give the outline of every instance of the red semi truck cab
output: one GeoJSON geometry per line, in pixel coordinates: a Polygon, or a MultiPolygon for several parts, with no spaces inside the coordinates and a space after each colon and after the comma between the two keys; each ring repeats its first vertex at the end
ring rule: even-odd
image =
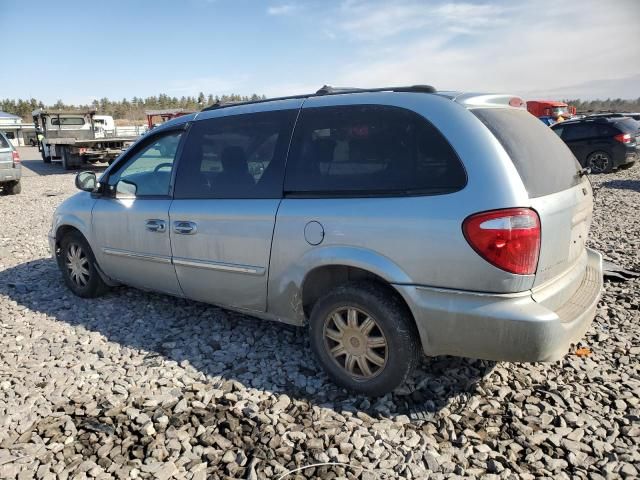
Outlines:
{"type": "Polygon", "coordinates": [[[566,118],[570,118],[576,114],[576,107],[570,106],[566,103],[558,101],[544,100],[533,100],[531,101],[527,101],[527,110],[537,117],[546,117],[546,116],[555,118],[559,116],[566,118]]]}

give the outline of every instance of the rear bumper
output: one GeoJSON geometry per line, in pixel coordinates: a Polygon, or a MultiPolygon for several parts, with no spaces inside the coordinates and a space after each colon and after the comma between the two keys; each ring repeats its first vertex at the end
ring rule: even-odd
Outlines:
{"type": "Polygon", "coordinates": [[[16,168],[4,168],[0,169],[0,183],[2,183],[19,180],[21,177],[21,167],[16,168]]]}
{"type": "Polygon", "coordinates": [[[631,164],[638,160],[638,153],[636,152],[628,152],[625,156],[625,158],[623,164],[631,164]]]}
{"type": "Polygon", "coordinates": [[[409,304],[417,324],[424,352],[428,355],[451,355],[499,361],[531,362],[557,360],[566,354],[569,347],[583,336],[593,320],[602,289],[602,260],[600,254],[587,248],[587,265],[579,287],[566,302],[554,309],[535,301],[530,291],[517,294],[487,294],[402,285],[395,286],[409,304]]]}
{"type": "Polygon", "coordinates": [[[639,159],[640,153],[640,147],[633,145],[635,146],[625,146],[617,151],[614,150],[613,161],[615,167],[618,167],[633,163],[639,159]]]}

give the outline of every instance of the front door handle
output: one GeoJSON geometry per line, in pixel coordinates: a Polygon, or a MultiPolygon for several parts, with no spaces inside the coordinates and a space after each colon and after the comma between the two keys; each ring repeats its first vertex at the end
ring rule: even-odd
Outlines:
{"type": "Polygon", "coordinates": [[[177,221],[173,223],[173,229],[175,233],[188,235],[195,234],[197,230],[197,226],[196,223],[188,221],[177,221]]]}
{"type": "Polygon", "coordinates": [[[166,231],[166,222],[162,220],[156,219],[148,219],[150,220],[146,220],[145,226],[148,231],[162,233],[166,231]]]}

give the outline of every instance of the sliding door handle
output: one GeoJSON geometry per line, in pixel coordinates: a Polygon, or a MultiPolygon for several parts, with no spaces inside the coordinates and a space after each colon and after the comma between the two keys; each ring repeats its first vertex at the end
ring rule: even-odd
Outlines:
{"type": "Polygon", "coordinates": [[[145,226],[148,231],[162,233],[166,231],[166,222],[162,220],[156,219],[148,219],[150,220],[146,220],[145,226]]]}
{"type": "Polygon", "coordinates": [[[187,221],[177,221],[173,223],[173,229],[175,233],[180,234],[188,235],[195,234],[197,230],[197,226],[196,223],[187,221]]]}

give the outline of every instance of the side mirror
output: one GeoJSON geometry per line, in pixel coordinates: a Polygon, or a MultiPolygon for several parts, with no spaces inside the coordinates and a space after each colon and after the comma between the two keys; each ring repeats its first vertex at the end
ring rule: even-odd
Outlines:
{"type": "Polygon", "coordinates": [[[122,179],[118,181],[116,185],[116,198],[135,198],[137,190],[137,185],[130,181],[122,179]]]}
{"type": "Polygon", "coordinates": [[[95,191],[97,185],[97,181],[96,174],[91,171],[84,171],[77,174],[75,180],[75,186],[79,189],[83,191],[91,192],[95,191]]]}

